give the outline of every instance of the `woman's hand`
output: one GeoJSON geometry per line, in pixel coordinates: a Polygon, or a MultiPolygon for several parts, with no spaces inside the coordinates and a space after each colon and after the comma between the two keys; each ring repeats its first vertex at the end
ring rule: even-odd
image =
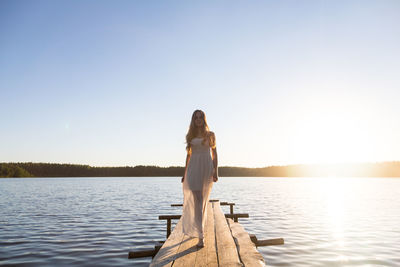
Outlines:
{"type": "Polygon", "coordinates": [[[218,175],[216,171],[214,171],[213,177],[213,181],[216,182],[218,181],[218,175]]]}

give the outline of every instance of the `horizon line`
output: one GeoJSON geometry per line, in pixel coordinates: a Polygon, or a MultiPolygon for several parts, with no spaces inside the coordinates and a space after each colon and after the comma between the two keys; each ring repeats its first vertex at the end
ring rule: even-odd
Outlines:
{"type": "MultiPolygon", "coordinates": [[[[400,160],[391,160],[389,161],[380,161],[370,162],[366,161],[364,162],[345,162],[323,163],[295,163],[280,165],[270,165],[262,167],[255,167],[233,166],[224,165],[222,166],[218,166],[218,168],[224,167],[233,168],[261,169],[263,168],[278,167],[282,167],[306,165],[311,166],[320,165],[318,166],[325,165],[348,165],[371,164],[394,163],[400,163],[400,160]]],[[[0,164],[19,164],[23,163],[24,164],[28,163],[39,164],[46,164],[65,165],[69,165],[86,166],[98,168],[119,168],[130,167],[132,168],[140,166],[149,167],[167,168],[171,168],[175,167],[184,168],[185,166],[172,165],[168,166],[151,165],[137,164],[139,165],[109,166],[102,166],[86,164],[75,163],[41,162],[34,162],[32,161],[24,162],[0,162],[0,164]]]]}

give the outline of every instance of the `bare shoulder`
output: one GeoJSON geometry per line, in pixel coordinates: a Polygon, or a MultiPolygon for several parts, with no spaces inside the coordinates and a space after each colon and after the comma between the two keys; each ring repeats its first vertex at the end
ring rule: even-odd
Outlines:
{"type": "Polygon", "coordinates": [[[211,131],[209,131],[208,136],[208,137],[210,144],[211,148],[215,149],[216,147],[216,142],[215,133],[211,131]]]}

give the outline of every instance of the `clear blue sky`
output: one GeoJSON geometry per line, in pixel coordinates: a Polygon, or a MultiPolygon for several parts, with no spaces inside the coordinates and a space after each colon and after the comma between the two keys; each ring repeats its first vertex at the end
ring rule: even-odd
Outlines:
{"type": "Polygon", "coordinates": [[[210,127],[216,134],[220,165],[256,167],[300,163],[400,160],[400,74],[400,1],[135,1],[4,1],[0,2],[0,90],[1,108],[0,131],[0,162],[50,162],[88,164],[97,166],[184,165],[185,155],[184,139],[193,110],[199,108],[205,111],[210,127]]]}

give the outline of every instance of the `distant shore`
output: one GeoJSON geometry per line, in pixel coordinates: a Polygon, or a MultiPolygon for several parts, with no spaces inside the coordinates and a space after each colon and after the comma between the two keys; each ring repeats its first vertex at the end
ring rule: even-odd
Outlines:
{"type": "MultiPolygon", "coordinates": [[[[303,164],[280,166],[271,166],[259,168],[251,168],[223,166],[218,168],[219,176],[224,177],[324,177],[328,176],[347,177],[400,177],[400,161],[393,161],[391,162],[362,163],[326,164],[303,164]]],[[[46,163],[19,162],[17,163],[0,163],[0,178],[15,177],[15,178],[24,177],[158,177],[165,176],[178,177],[183,175],[184,171],[184,167],[178,166],[165,167],[137,165],[133,167],[128,166],[122,167],[93,167],[88,165],[68,164],[46,163]]]]}

